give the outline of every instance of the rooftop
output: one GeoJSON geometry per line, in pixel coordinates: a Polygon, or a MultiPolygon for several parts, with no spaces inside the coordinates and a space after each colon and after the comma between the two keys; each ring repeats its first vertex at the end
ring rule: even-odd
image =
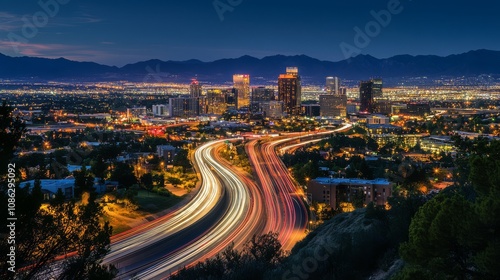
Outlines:
{"type": "Polygon", "coordinates": [[[369,184],[384,185],[389,185],[391,184],[387,179],[383,178],[378,178],[371,180],[362,179],[354,178],[335,178],[323,177],[319,177],[313,180],[321,184],[348,184],[365,185],[369,184]]]}
{"type": "MultiPolygon", "coordinates": [[[[75,180],[76,179],[73,178],[69,179],[44,179],[40,180],[42,190],[44,190],[48,191],[52,193],[56,193],[58,189],[62,189],[64,191],[65,188],[69,188],[69,187],[73,188],[75,184],[75,180]]],[[[27,181],[20,183],[20,187],[23,188],[28,184],[30,184],[30,189],[34,187],[34,180],[29,180],[31,181],[27,181]]]]}

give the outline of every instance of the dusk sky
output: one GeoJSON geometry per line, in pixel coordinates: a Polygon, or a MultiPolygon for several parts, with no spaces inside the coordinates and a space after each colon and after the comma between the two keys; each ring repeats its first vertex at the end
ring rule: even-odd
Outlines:
{"type": "MultiPolygon", "coordinates": [[[[355,26],[363,29],[373,18],[371,11],[387,10],[388,0],[354,0],[350,1],[320,0],[304,1],[220,0],[220,3],[241,3],[223,14],[223,20],[213,5],[213,0],[190,0],[176,1],[148,0],[144,1],[90,0],[58,0],[69,3],[60,6],[45,24],[43,16],[39,20],[39,28],[30,34],[23,31],[23,16],[33,23],[33,15],[45,13],[37,0],[24,1],[2,0],[0,6],[0,53],[12,56],[33,56],[55,58],[61,57],[81,61],[92,61],[104,64],[122,66],[126,64],[150,59],[173,60],[199,59],[205,61],[249,55],[259,57],[279,54],[290,55],[303,54],[323,60],[336,61],[346,58],[339,45],[343,42],[354,46],[355,26]],[[11,42],[11,38],[24,39],[21,43],[11,42]]],[[[444,55],[455,54],[477,49],[500,50],[500,20],[498,16],[499,2],[490,0],[462,1],[400,0],[402,11],[393,15],[389,24],[381,29],[361,51],[379,58],[384,58],[399,54],[427,54],[444,55]]],[[[47,2],[56,0],[41,0],[47,2]]]]}

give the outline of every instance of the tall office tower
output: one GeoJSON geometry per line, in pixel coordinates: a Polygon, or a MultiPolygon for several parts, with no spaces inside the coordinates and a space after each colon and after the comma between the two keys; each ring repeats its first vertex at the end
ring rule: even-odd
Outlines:
{"type": "Polygon", "coordinates": [[[250,75],[242,74],[234,74],[233,77],[234,88],[236,88],[237,92],[236,105],[238,110],[239,109],[245,107],[249,107],[250,105],[250,75]]]}
{"type": "Polygon", "coordinates": [[[195,98],[191,97],[180,97],[176,98],[169,98],[169,106],[168,110],[171,117],[194,117],[198,116],[202,114],[206,114],[206,98],[204,97],[195,98]]]}
{"type": "Polygon", "coordinates": [[[340,86],[340,79],[337,77],[327,77],[326,80],[326,93],[329,94],[340,94],[339,90],[340,86]]]}
{"type": "Polygon", "coordinates": [[[258,112],[262,112],[262,103],[265,102],[273,101],[274,99],[274,90],[269,88],[261,87],[254,87],[253,89],[252,87],[251,104],[251,112],[255,113],[258,112]]]}
{"type": "Polygon", "coordinates": [[[197,97],[201,97],[202,93],[202,87],[196,79],[192,79],[192,81],[190,85],[190,97],[196,98],[197,97]]]}
{"type": "Polygon", "coordinates": [[[286,70],[286,74],[294,75],[298,76],[298,68],[296,67],[287,67],[286,70]]]}
{"type": "Polygon", "coordinates": [[[208,114],[222,115],[226,110],[230,109],[234,109],[234,94],[236,90],[232,89],[207,89],[207,98],[208,114]]]}
{"type": "Polygon", "coordinates": [[[227,106],[227,110],[235,110],[238,108],[236,107],[237,101],[237,89],[235,88],[230,88],[225,91],[225,102],[227,106]]]}
{"type": "Polygon", "coordinates": [[[360,101],[361,105],[360,107],[360,111],[363,112],[373,113],[375,110],[375,105],[374,98],[380,98],[382,95],[382,85],[383,87],[382,79],[372,79],[368,81],[362,81],[360,84],[360,101]]]}
{"type": "Polygon", "coordinates": [[[284,108],[285,112],[289,115],[299,115],[301,110],[301,80],[298,74],[298,68],[294,67],[287,67],[287,74],[281,74],[278,79],[278,100],[284,102],[284,108]]]}

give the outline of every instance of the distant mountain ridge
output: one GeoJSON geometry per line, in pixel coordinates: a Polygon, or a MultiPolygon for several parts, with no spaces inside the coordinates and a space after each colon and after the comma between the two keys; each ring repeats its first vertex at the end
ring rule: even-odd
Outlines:
{"type": "Polygon", "coordinates": [[[294,66],[299,67],[299,71],[305,82],[323,82],[326,76],[338,76],[343,79],[358,80],[374,77],[390,78],[394,79],[406,77],[418,77],[422,76],[435,77],[449,76],[453,77],[487,75],[500,75],[500,51],[486,50],[477,50],[464,53],[442,57],[433,55],[399,55],[383,59],[379,59],[369,55],[359,55],[355,57],[337,62],[323,61],[304,55],[289,56],[279,55],[270,56],[260,59],[246,55],[238,58],[228,59],[222,59],[210,62],[204,62],[194,59],[183,61],[163,61],[155,59],[126,65],[120,68],[91,62],[81,62],[71,61],[63,58],[53,59],[30,57],[10,57],[0,53],[0,79],[53,80],[109,81],[118,80],[156,82],[166,82],[170,81],[185,82],[196,76],[202,81],[218,83],[228,82],[232,80],[232,74],[241,73],[249,74],[253,77],[262,77],[264,81],[277,80],[277,76],[285,71],[285,67],[294,66]]]}

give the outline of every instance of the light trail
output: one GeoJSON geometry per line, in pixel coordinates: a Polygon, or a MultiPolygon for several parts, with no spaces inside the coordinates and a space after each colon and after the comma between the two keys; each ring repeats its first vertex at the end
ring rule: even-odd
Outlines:
{"type": "MultiPolygon", "coordinates": [[[[295,244],[305,236],[305,230],[308,218],[308,211],[302,199],[303,195],[302,189],[298,186],[290,176],[286,167],[278,156],[276,151],[277,147],[302,138],[321,136],[350,129],[353,125],[347,124],[340,128],[332,131],[313,133],[309,135],[291,134],[293,136],[286,139],[276,140],[259,144],[261,140],[254,140],[248,143],[246,147],[249,158],[252,163],[259,181],[264,197],[267,212],[267,223],[264,232],[269,231],[278,232],[278,237],[285,250],[291,250],[295,244]]],[[[312,140],[302,143],[289,145],[292,147],[297,147],[297,145],[304,145],[318,140],[312,140]]]]}
{"type": "Polygon", "coordinates": [[[206,144],[196,150],[194,157],[197,166],[202,178],[202,184],[198,193],[189,203],[177,210],[153,223],[144,226],[129,233],[116,237],[111,246],[111,251],[105,259],[106,264],[116,264],[120,271],[117,278],[126,279],[134,277],[138,279],[159,279],[164,278],[184,267],[192,265],[196,262],[212,256],[224,249],[232,242],[239,247],[254,234],[259,233],[262,226],[263,207],[259,203],[257,187],[251,189],[247,186],[248,180],[239,178],[230,168],[229,164],[220,163],[221,159],[214,155],[214,150],[217,145],[221,145],[224,139],[206,144]]]}

